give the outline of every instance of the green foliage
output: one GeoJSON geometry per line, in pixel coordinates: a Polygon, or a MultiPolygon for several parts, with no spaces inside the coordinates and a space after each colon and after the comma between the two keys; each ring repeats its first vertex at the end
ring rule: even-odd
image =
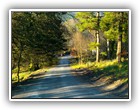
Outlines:
{"type": "Polygon", "coordinates": [[[77,24],[78,29],[81,31],[89,30],[89,31],[93,30],[97,30],[98,29],[97,20],[97,19],[94,12],[77,12],[75,16],[77,18],[79,22],[77,24]]]}
{"type": "Polygon", "coordinates": [[[103,56],[107,56],[107,52],[101,52],[100,54],[103,56]]]}
{"type": "Polygon", "coordinates": [[[118,37],[119,32],[117,31],[119,30],[115,30],[112,28],[110,29],[109,30],[104,32],[104,34],[108,40],[109,39],[111,41],[116,41],[118,37]]]}
{"type": "Polygon", "coordinates": [[[100,46],[100,44],[95,42],[91,42],[88,46],[89,46],[89,50],[92,51],[92,50],[96,50],[96,47],[99,46],[100,46]]]}
{"type": "Polygon", "coordinates": [[[35,70],[40,68],[40,63],[43,62],[47,62],[52,60],[55,59],[55,53],[56,55],[59,51],[63,50],[63,47],[65,47],[65,43],[66,41],[63,35],[62,36],[63,31],[62,24],[61,26],[62,21],[61,17],[62,13],[57,13],[53,12],[49,13],[43,12],[12,12],[12,65],[13,69],[16,68],[18,62],[19,62],[19,66],[23,66],[24,64],[28,64],[30,70],[35,70]],[[19,57],[20,55],[21,53],[21,58],[19,57]]]}
{"type": "Polygon", "coordinates": [[[122,61],[121,60],[121,54],[120,54],[122,51],[122,49],[127,51],[128,45],[127,46],[128,42],[128,12],[104,12],[104,16],[101,20],[100,25],[101,29],[104,33],[104,35],[106,38],[107,39],[110,41],[114,41],[118,43],[116,47],[115,48],[111,48],[111,52],[110,49],[110,45],[108,48],[108,54],[111,54],[108,56],[115,56],[112,54],[116,51],[113,50],[117,50],[116,55],[117,60],[118,58],[118,62],[122,61]],[[123,43],[125,44],[122,44],[123,43]]]}
{"type": "MultiPolygon", "coordinates": [[[[12,68],[15,74],[16,71],[17,73],[19,66],[22,73],[22,69],[26,64],[28,68],[27,70],[33,71],[36,70],[45,66],[51,66],[57,64],[58,60],[55,55],[62,53],[67,47],[66,42],[66,37],[68,33],[66,28],[62,24],[63,20],[62,19],[62,15],[65,13],[57,12],[48,12],[50,13],[42,12],[12,12],[12,68]]],[[[86,62],[91,61],[90,58],[92,58],[96,57],[91,54],[91,50],[95,50],[97,46],[98,47],[103,47],[103,42],[97,43],[93,42],[96,40],[99,41],[99,40],[92,38],[95,37],[97,33],[95,35],[91,32],[99,30],[99,36],[101,39],[101,32],[103,32],[102,38],[103,39],[109,39],[109,45],[108,47],[111,54],[109,59],[114,59],[114,55],[116,58],[117,44],[118,36],[122,35],[122,39],[123,45],[122,49],[124,50],[128,50],[128,13],[126,12],[104,12],[104,16],[100,19],[100,27],[98,26],[99,20],[96,16],[96,12],[76,12],[75,18],[78,20],[73,23],[75,23],[72,28],[68,27],[71,35],[76,36],[72,40],[75,42],[74,47],[75,50],[78,54],[79,59],[82,61],[86,62]],[[91,36],[92,33],[92,37],[88,40],[88,36],[91,36]],[[80,33],[79,34],[78,28],[82,32],[80,33]],[[75,26],[76,23],[77,29],[75,26]],[[106,37],[104,38],[103,37],[104,35],[106,37]]],[[[123,64],[118,66],[119,65],[104,67],[101,70],[117,72],[116,70],[113,70],[113,67],[118,69],[119,71],[120,72],[124,66],[123,64]]],[[[106,57],[108,52],[105,52],[105,49],[100,48],[101,52],[100,54],[103,59],[106,57]]],[[[104,65],[108,65],[109,61],[108,63],[104,62],[101,62],[104,64],[93,64],[97,69],[95,70],[97,70],[104,65]]],[[[83,67],[87,67],[83,63],[83,67]]]]}
{"type": "Polygon", "coordinates": [[[122,30],[125,37],[123,37],[123,41],[125,42],[128,36],[128,13],[126,12],[122,12],[123,13],[123,18],[122,17],[121,12],[108,12],[104,12],[104,17],[101,18],[100,24],[101,30],[103,30],[105,37],[110,40],[115,41],[116,41],[119,35],[123,33],[121,31],[120,33],[119,26],[122,27],[122,30]],[[120,24],[120,20],[123,19],[123,21],[124,22],[120,24]]]}

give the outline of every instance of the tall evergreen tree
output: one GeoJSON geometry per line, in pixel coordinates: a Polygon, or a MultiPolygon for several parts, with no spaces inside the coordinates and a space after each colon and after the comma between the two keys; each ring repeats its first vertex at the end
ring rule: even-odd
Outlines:
{"type": "MultiPolygon", "coordinates": [[[[100,26],[101,28],[104,32],[104,34],[107,39],[108,43],[112,41],[117,41],[117,47],[116,58],[120,64],[121,61],[121,57],[122,47],[122,41],[125,42],[127,42],[126,38],[127,40],[128,38],[128,13],[126,12],[104,12],[104,16],[101,20],[100,26]]],[[[108,48],[108,53],[110,56],[109,46],[108,48]]]]}
{"type": "Polygon", "coordinates": [[[54,60],[54,55],[65,47],[65,41],[66,41],[63,35],[62,36],[63,30],[62,25],[62,21],[61,17],[63,13],[55,12],[12,12],[12,62],[13,60],[12,65],[14,65],[16,61],[17,62],[18,72],[17,70],[18,81],[19,83],[19,78],[20,66],[23,65],[21,61],[24,61],[21,59],[25,59],[24,60],[29,56],[29,60],[27,62],[32,64],[32,69],[35,70],[39,68],[40,61],[42,60],[42,56],[46,56],[47,57],[43,59],[49,59],[49,60],[51,63],[53,58],[54,60]],[[25,55],[22,53],[26,53],[27,56],[23,56],[25,55]]]}

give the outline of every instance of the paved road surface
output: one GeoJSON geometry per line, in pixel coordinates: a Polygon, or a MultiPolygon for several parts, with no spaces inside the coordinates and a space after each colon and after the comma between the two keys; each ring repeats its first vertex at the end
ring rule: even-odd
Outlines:
{"type": "Polygon", "coordinates": [[[46,73],[39,76],[34,77],[34,79],[29,80],[24,83],[24,82],[19,86],[13,89],[12,92],[12,98],[29,98],[27,99],[34,98],[46,98],[44,99],[53,98],[94,98],[114,98],[114,96],[109,94],[110,93],[103,93],[97,89],[92,86],[94,85],[92,85],[86,81],[84,81],[77,77],[72,74],[71,73],[71,69],[69,66],[69,60],[70,56],[64,56],[60,58],[59,65],[53,68],[52,68],[47,72],[46,73]]]}

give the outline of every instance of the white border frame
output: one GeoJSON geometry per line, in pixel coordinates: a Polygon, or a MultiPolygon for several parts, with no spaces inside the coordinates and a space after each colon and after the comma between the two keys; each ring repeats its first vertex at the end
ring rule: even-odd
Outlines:
{"type": "Polygon", "coordinates": [[[12,101],[130,101],[131,99],[131,10],[129,9],[10,9],[9,12],[9,100],[12,101]],[[12,76],[11,71],[11,12],[14,11],[18,12],[18,11],[22,12],[31,11],[48,12],[69,12],[67,11],[71,12],[90,11],[113,11],[113,12],[117,11],[121,11],[125,12],[123,11],[129,12],[129,99],[11,99],[11,74],[12,76]]]}

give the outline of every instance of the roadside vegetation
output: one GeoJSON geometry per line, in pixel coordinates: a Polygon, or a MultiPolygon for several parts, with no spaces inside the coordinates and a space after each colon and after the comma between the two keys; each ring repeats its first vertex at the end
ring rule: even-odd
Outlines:
{"type": "Polygon", "coordinates": [[[115,80],[121,79],[122,80],[125,82],[129,81],[128,80],[128,60],[126,60],[119,64],[118,65],[117,60],[108,60],[104,61],[101,61],[97,63],[98,62],[94,62],[79,64],[74,64],[70,66],[74,69],[83,69],[85,68],[91,71],[92,71],[93,75],[96,77],[98,77],[102,75],[108,77],[109,77],[115,80]]]}
{"type": "Polygon", "coordinates": [[[35,71],[45,67],[46,68],[50,67],[57,64],[58,58],[57,56],[64,51],[67,46],[66,45],[66,37],[64,37],[63,33],[64,33],[66,29],[62,26],[62,16],[66,13],[60,12],[54,12],[50,13],[42,12],[11,12],[11,23],[12,29],[11,33],[12,37],[12,45],[11,43],[12,49],[12,56],[11,54],[12,60],[11,58],[12,66],[11,65],[12,73],[12,80],[15,82],[20,82],[26,79],[35,71]]]}
{"type": "Polygon", "coordinates": [[[19,74],[19,79],[18,78],[17,75],[16,70],[17,72],[17,68],[15,68],[12,72],[12,83],[17,83],[18,81],[19,80],[21,82],[26,80],[32,78],[32,76],[43,73],[47,72],[49,68],[42,68],[35,71],[25,71],[25,68],[21,68],[21,70],[19,74]]]}
{"type": "Polygon", "coordinates": [[[128,95],[128,84],[129,78],[128,80],[129,75],[128,66],[128,58],[127,60],[123,60],[122,62],[118,64],[116,59],[114,60],[109,60],[97,62],[91,62],[80,64],[72,64],[71,66],[74,72],[73,73],[78,76],[80,76],[83,80],[87,80],[88,81],[97,87],[102,91],[113,91],[121,96],[126,97],[127,99],[128,95]]]}

